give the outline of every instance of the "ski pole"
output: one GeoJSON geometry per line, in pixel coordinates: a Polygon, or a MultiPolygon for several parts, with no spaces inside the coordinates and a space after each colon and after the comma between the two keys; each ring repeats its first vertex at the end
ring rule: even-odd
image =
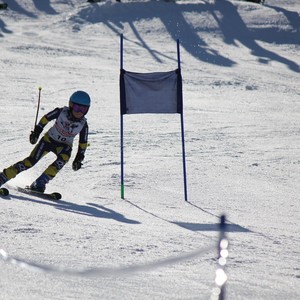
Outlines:
{"type": "Polygon", "coordinates": [[[38,103],[36,115],[34,127],[34,129],[37,123],[38,116],[40,104],[41,93],[42,87],[39,87],[39,88],[38,103]]]}

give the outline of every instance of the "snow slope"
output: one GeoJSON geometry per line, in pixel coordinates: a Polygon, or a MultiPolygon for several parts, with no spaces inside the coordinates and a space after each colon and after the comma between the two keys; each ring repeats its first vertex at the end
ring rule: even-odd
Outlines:
{"type": "Polygon", "coordinates": [[[19,193],[13,187],[31,183],[55,157],[49,154],[38,165],[10,182],[11,196],[0,199],[0,247],[10,255],[24,260],[58,269],[62,267],[75,272],[98,268],[111,268],[120,274],[104,272],[89,273],[73,276],[48,272],[42,273],[2,261],[0,273],[0,299],[209,299],[214,285],[216,263],[219,215],[225,213],[230,224],[228,235],[230,244],[228,264],[227,299],[299,299],[300,258],[299,243],[300,92],[299,88],[300,70],[300,1],[267,0],[265,6],[239,1],[206,1],[194,0],[169,3],[162,1],[110,1],[94,4],[79,0],[25,1],[7,0],[10,9],[0,12],[0,107],[1,169],[23,158],[33,149],[27,138],[33,127],[37,105],[38,87],[42,87],[40,116],[57,106],[66,105],[71,92],[82,88],[90,93],[93,103],[89,114],[90,142],[83,168],[75,173],[68,164],[49,185],[48,191],[60,191],[63,195],[62,202],[54,203],[19,193]],[[182,172],[180,122],[178,115],[125,115],[125,200],[120,200],[119,55],[120,33],[124,33],[124,69],[142,72],[171,70],[177,68],[176,39],[180,39],[184,96],[184,110],[189,202],[184,202],[182,172]],[[171,258],[178,258],[177,262],[148,270],[141,266],[171,258]],[[140,272],[121,273],[122,267],[141,265],[140,272]],[[181,256],[199,249],[199,256],[184,261],[181,256]]]}

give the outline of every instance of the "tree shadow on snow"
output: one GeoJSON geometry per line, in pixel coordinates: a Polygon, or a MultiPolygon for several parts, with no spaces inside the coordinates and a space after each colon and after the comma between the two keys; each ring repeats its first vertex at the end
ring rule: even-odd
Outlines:
{"type": "Polygon", "coordinates": [[[145,20],[153,19],[156,22],[161,21],[170,35],[175,41],[179,39],[182,47],[189,53],[197,59],[208,63],[226,67],[231,67],[237,63],[230,58],[226,57],[216,49],[209,45],[201,37],[201,31],[216,33],[215,28],[211,29],[205,27],[205,24],[198,28],[193,28],[184,15],[188,13],[199,13],[208,12],[214,19],[217,23],[222,34],[225,43],[238,47],[237,40],[246,47],[251,50],[252,55],[258,57],[258,61],[263,64],[269,63],[271,61],[276,61],[286,65],[291,70],[295,72],[300,72],[300,68],[298,64],[287,58],[281,56],[258,45],[256,40],[260,40],[271,43],[285,43],[289,44],[293,43],[298,44],[299,42],[298,14],[283,9],[270,6],[269,7],[285,14],[290,23],[292,29],[282,32],[276,27],[270,28],[265,32],[262,28],[249,30],[238,12],[237,7],[228,1],[215,1],[215,3],[204,2],[195,4],[191,3],[186,4],[182,3],[137,2],[121,3],[117,5],[108,6],[96,4],[82,9],[78,15],[74,17],[75,23],[79,18],[92,23],[103,23],[111,30],[119,35],[124,31],[124,24],[128,24],[136,37],[138,46],[142,47],[147,50],[152,57],[158,62],[162,62],[161,58],[165,56],[164,54],[154,50],[153,51],[140,34],[136,24],[145,20]]]}
{"type": "MultiPolygon", "coordinates": [[[[265,49],[256,43],[255,34],[251,34],[249,30],[239,14],[236,7],[228,1],[216,1],[215,6],[216,11],[220,12],[222,16],[218,17],[214,10],[212,12],[213,16],[218,23],[221,30],[223,34],[225,43],[230,44],[236,45],[236,41],[238,41],[250,50],[253,55],[258,57],[260,63],[267,63],[270,61],[276,61],[280,63],[284,64],[291,70],[295,72],[300,72],[300,66],[296,63],[273,52],[265,49]]],[[[269,34],[269,36],[272,36],[272,42],[277,42],[276,34],[278,34],[274,28],[269,34]]],[[[288,40],[289,43],[292,39],[291,37],[288,40]]]]}
{"type": "Polygon", "coordinates": [[[33,2],[35,6],[39,11],[44,12],[47,14],[57,14],[57,13],[52,7],[50,3],[50,0],[42,0],[44,1],[38,0],[33,0],[33,2]]]}
{"type": "Polygon", "coordinates": [[[140,222],[126,218],[125,216],[115,211],[104,206],[93,203],[86,203],[86,205],[81,205],[66,201],[63,200],[55,201],[39,199],[34,199],[30,197],[22,196],[18,196],[14,195],[14,199],[17,199],[45,205],[51,206],[59,210],[78,214],[91,217],[106,219],[111,219],[122,223],[133,224],[140,224],[140,222]]]}
{"type": "MultiPolygon", "coordinates": [[[[238,47],[236,42],[238,41],[250,50],[253,56],[256,56],[261,64],[266,64],[272,61],[276,61],[285,65],[291,70],[298,73],[300,72],[300,66],[295,62],[276,53],[266,49],[257,44],[256,40],[261,40],[270,43],[276,43],[299,44],[299,16],[297,12],[290,11],[274,6],[267,5],[265,6],[285,15],[290,24],[291,28],[282,32],[276,27],[265,29],[260,28],[249,30],[238,12],[237,7],[229,1],[214,1],[215,3],[204,2],[195,4],[191,3],[139,2],[118,3],[117,5],[110,5],[94,3],[83,6],[79,13],[70,19],[77,23],[79,19],[92,23],[102,23],[118,35],[124,31],[124,24],[128,24],[139,42],[133,42],[147,50],[154,60],[160,63],[166,55],[160,51],[154,50],[148,45],[139,32],[137,23],[151,19],[155,22],[159,21],[162,22],[169,34],[175,41],[179,39],[182,47],[195,58],[206,63],[227,67],[231,67],[237,63],[230,58],[223,55],[219,51],[208,44],[205,40],[201,38],[201,31],[214,34],[216,33],[216,28],[210,29],[204,24],[196,28],[190,25],[186,17],[187,13],[200,13],[208,12],[214,19],[217,23],[222,34],[225,43],[238,47]]],[[[51,5],[50,0],[32,0],[37,9],[48,14],[55,14],[57,13],[51,5]]],[[[19,5],[17,1],[9,0],[9,9],[33,18],[38,18],[32,12],[28,11],[19,5]]],[[[2,32],[11,33],[4,24],[0,24],[0,29],[2,32]]]]}
{"type": "MultiPolygon", "coordinates": [[[[4,1],[8,4],[8,9],[31,18],[37,18],[37,16],[32,12],[25,9],[24,7],[20,6],[18,2],[20,2],[21,1],[9,0],[4,1]]],[[[32,0],[33,3],[37,10],[38,10],[47,14],[57,14],[57,13],[51,5],[50,0],[32,0]]]]}
{"type": "Polygon", "coordinates": [[[19,5],[18,1],[12,0],[7,0],[5,1],[8,5],[8,9],[31,18],[36,18],[35,14],[27,10],[21,6],[19,5]]]}
{"type": "MultiPolygon", "coordinates": [[[[289,43],[294,42],[294,44],[295,44],[299,45],[300,41],[300,19],[299,12],[295,11],[290,11],[283,8],[270,5],[266,4],[265,6],[270,8],[282,14],[286,17],[289,22],[292,29],[290,35],[285,32],[282,33],[282,43],[289,42],[289,43]]],[[[268,42],[274,42],[271,38],[268,42]]],[[[277,40],[277,42],[281,42],[281,40],[277,40]]],[[[269,36],[273,36],[270,34],[266,35],[269,36]]]]}
{"type": "Polygon", "coordinates": [[[0,19],[0,37],[3,37],[2,31],[4,33],[10,34],[13,33],[11,30],[7,29],[7,25],[0,19]]]}
{"type": "MultiPolygon", "coordinates": [[[[37,18],[37,16],[32,12],[27,10],[23,7],[19,5],[18,1],[12,0],[7,0],[5,1],[8,5],[8,9],[17,13],[21,15],[23,15],[30,18],[37,18]]],[[[50,0],[33,0],[33,2],[35,6],[38,10],[47,14],[52,15],[57,14],[57,12],[53,9],[51,5],[50,0]]],[[[0,37],[4,37],[3,36],[2,32],[7,34],[11,34],[13,33],[11,30],[7,29],[7,25],[0,19],[0,37]]]]}
{"type": "MultiPolygon", "coordinates": [[[[83,9],[80,13],[79,17],[91,23],[102,23],[119,36],[124,30],[123,24],[128,24],[135,35],[138,41],[137,45],[146,49],[155,60],[160,63],[162,62],[161,57],[167,57],[161,52],[156,50],[152,50],[140,34],[136,24],[140,21],[152,19],[156,22],[159,20],[163,23],[170,35],[175,41],[179,39],[182,47],[193,56],[198,59],[212,64],[229,67],[233,66],[235,62],[224,56],[216,50],[211,48],[199,35],[197,31],[190,25],[182,13],[195,11],[200,13],[208,9],[209,4],[185,4],[179,5],[175,3],[143,2],[131,2],[127,3],[120,3],[120,5],[110,6],[97,5],[83,9]]],[[[125,35],[124,39],[127,39],[125,35]]]]}

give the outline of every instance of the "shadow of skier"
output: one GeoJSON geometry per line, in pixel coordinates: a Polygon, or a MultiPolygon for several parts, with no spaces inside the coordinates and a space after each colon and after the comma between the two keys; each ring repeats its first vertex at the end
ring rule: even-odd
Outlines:
{"type": "Polygon", "coordinates": [[[104,206],[92,203],[86,203],[86,205],[81,205],[66,201],[62,200],[56,201],[52,200],[48,200],[33,198],[26,196],[19,196],[13,195],[12,199],[16,199],[24,201],[51,206],[59,210],[68,212],[82,215],[92,217],[106,219],[111,219],[122,223],[133,224],[140,224],[140,222],[138,221],[126,218],[125,216],[115,211],[104,206]]]}

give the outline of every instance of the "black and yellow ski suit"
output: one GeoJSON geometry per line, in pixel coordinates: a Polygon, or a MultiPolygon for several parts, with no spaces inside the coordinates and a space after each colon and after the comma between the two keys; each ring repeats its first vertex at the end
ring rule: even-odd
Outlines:
{"type": "Polygon", "coordinates": [[[36,128],[40,133],[49,122],[56,119],[55,123],[40,140],[28,157],[3,170],[4,174],[7,178],[9,180],[15,177],[19,173],[32,167],[44,156],[50,152],[53,152],[57,157],[55,161],[44,171],[42,175],[47,178],[47,181],[53,179],[69,160],[71,156],[72,149],[74,138],[79,133],[79,143],[77,153],[75,160],[82,161],[87,147],[88,137],[88,126],[86,118],[79,119],[75,119],[72,114],[69,107],[63,107],[61,108],[57,108],[43,116],[37,125],[36,128]]]}

